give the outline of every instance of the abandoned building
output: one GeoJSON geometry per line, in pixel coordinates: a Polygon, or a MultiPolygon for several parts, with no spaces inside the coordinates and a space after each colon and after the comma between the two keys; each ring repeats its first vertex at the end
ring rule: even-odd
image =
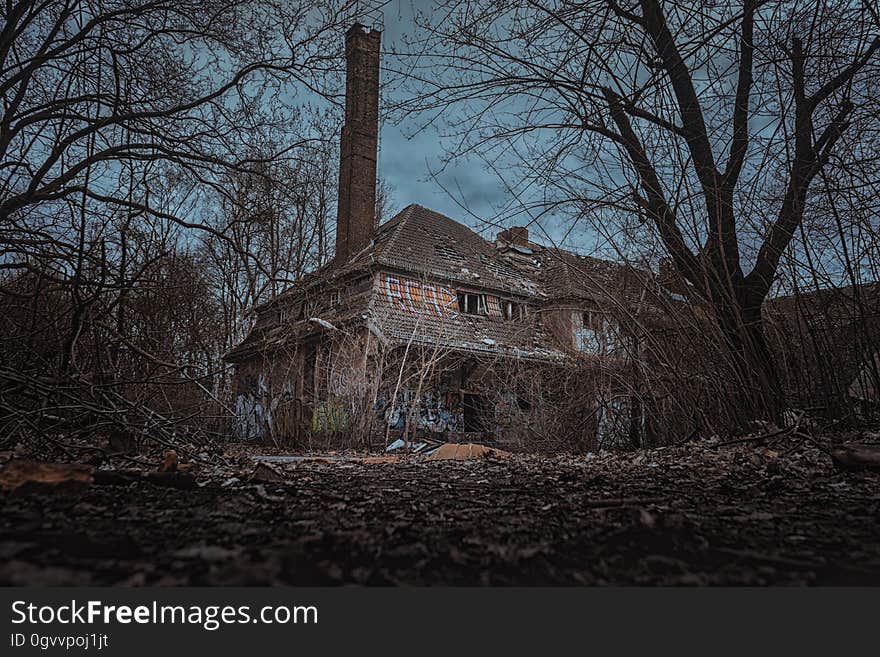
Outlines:
{"type": "MultiPolygon", "coordinates": [[[[664,365],[645,344],[657,339],[693,350],[691,340],[702,332],[699,308],[693,325],[674,322],[687,292],[669,269],[656,273],[535,243],[525,226],[510,226],[488,240],[453,219],[413,203],[381,226],[375,220],[378,129],[380,31],[355,24],[346,34],[346,101],[340,148],[336,251],[333,260],[257,309],[253,330],[225,358],[235,364],[234,388],[237,438],[248,440],[300,440],[322,435],[374,445],[431,434],[449,440],[533,443],[564,434],[578,437],[582,442],[565,446],[588,449],[604,444],[605,436],[622,434],[641,445],[664,401],[653,385],[664,376],[664,365]],[[660,378],[635,380],[653,365],[660,378]]],[[[805,306],[817,311],[815,322],[790,309],[805,299],[780,299],[766,305],[789,388],[803,404],[828,395],[834,363],[811,360],[805,335],[856,344],[840,326],[865,326],[852,304],[837,305],[834,294],[813,296],[805,306]],[[831,317],[844,306],[840,322],[831,317]]],[[[850,355],[844,381],[835,381],[834,394],[877,396],[876,358],[877,346],[862,345],[850,355]],[[849,383],[858,375],[864,384],[857,392],[849,383]]],[[[689,433],[697,422],[683,417],[682,431],[689,433]]],[[[665,381],[668,390],[682,384],[681,379],[665,381]]]]}
{"type": "MultiPolygon", "coordinates": [[[[256,324],[248,336],[225,357],[236,365],[235,388],[238,437],[245,439],[299,437],[304,433],[358,428],[360,435],[427,432],[502,440],[512,412],[529,412],[530,401],[514,391],[509,377],[520,376],[519,386],[534,385],[529,364],[551,371],[584,354],[605,366],[620,361],[629,334],[614,320],[616,307],[635,317],[645,302],[645,288],[632,268],[531,242],[527,226],[502,230],[492,242],[450,218],[414,204],[378,227],[375,218],[380,32],[355,25],[346,34],[347,71],[345,121],[341,136],[336,251],[333,260],[256,310],[256,324]]],[[[602,406],[588,401],[597,431],[612,410],[623,406],[610,395],[602,406]]]]}
{"type": "Polygon", "coordinates": [[[810,289],[768,300],[763,310],[778,369],[783,377],[785,389],[792,405],[810,412],[817,412],[830,418],[841,418],[854,412],[866,418],[877,417],[880,385],[880,283],[837,288],[810,289]]]}

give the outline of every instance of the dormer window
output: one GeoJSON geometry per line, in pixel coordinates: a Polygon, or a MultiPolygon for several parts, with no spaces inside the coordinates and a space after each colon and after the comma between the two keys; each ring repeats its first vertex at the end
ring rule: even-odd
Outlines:
{"type": "Polygon", "coordinates": [[[503,316],[506,321],[518,321],[524,319],[525,315],[525,306],[512,300],[502,300],[501,303],[503,316]]]}
{"type": "Polygon", "coordinates": [[[487,308],[485,295],[476,293],[464,292],[459,291],[457,294],[459,311],[464,314],[479,315],[487,315],[487,308]]]}

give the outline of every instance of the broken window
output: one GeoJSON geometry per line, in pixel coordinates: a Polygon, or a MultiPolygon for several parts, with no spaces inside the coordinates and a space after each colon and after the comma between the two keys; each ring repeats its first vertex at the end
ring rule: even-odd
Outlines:
{"type": "Polygon", "coordinates": [[[603,354],[616,350],[618,346],[617,333],[614,326],[604,313],[594,310],[586,310],[581,315],[581,326],[575,326],[575,336],[576,346],[578,350],[586,353],[603,354]]]}
{"type": "Polygon", "coordinates": [[[485,295],[481,294],[459,291],[457,295],[459,311],[466,314],[479,315],[487,315],[487,308],[485,295]]]}
{"type": "Polygon", "coordinates": [[[575,331],[576,344],[579,351],[589,353],[598,353],[602,351],[602,347],[600,337],[594,329],[586,327],[577,327],[575,331]]]}
{"type": "Polygon", "coordinates": [[[509,300],[502,300],[502,307],[504,319],[510,321],[517,321],[525,318],[525,308],[522,304],[509,300]]]}

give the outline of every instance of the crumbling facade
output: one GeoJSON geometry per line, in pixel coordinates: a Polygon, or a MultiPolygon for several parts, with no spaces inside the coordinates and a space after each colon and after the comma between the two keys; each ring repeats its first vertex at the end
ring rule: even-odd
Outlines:
{"type": "Polygon", "coordinates": [[[574,361],[588,359],[600,367],[618,367],[634,353],[626,342],[634,338],[619,318],[630,315],[643,300],[640,274],[619,265],[533,244],[524,235],[514,243],[503,233],[492,243],[460,223],[418,205],[412,205],[378,228],[368,246],[344,263],[337,260],[258,309],[254,331],[226,357],[236,363],[238,432],[242,438],[289,437],[308,431],[340,430],[371,418],[359,431],[392,435],[403,430],[499,438],[510,406],[519,408],[523,394],[507,394],[498,386],[515,371],[550,371],[570,369],[574,361]]]}
{"type": "MultiPolygon", "coordinates": [[[[376,148],[378,131],[379,33],[355,24],[347,34],[347,99],[342,137],[336,257],[327,266],[307,276],[273,300],[256,309],[257,317],[252,333],[226,357],[235,364],[237,434],[240,439],[299,439],[321,433],[377,441],[431,434],[453,439],[509,441],[514,429],[538,432],[539,403],[573,394],[562,383],[574,363],[589,363],[592,370],[622,371],[639,352],[638,335],[646,324],[623,319],[644,319],[650,308],[645,272],[531,242],[527,227],[510,227],[491,242],[451,218],[413,204],[379,227],[375,225],[376,148]]],[[[579,431],[586,436],[599,434],[613,416],[633,410],[612,390],[601,395],[582,380],[577,394],[583,398],[579,431]]],[[[669,295],[665,287],[654,286],[656,295],[669,295]]]]}

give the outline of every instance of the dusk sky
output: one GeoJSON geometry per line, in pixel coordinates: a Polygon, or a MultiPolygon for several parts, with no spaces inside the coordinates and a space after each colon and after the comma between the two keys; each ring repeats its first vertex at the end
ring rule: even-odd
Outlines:
{"type": "MultiPolygon", "coordinates": [[[[382,122],[380,136],[379,175],[393,186],[395,206],[401,208],[411,203],[418,203],[479,228],[442,187],[463,196],[470,208],[483,219],[493,216],[492,204],[502,200],[505,193],[497,178],[476,160],[460,161],[433,181],[431,172],[440,169],[443,148],[437,128],[432,127],[422,130],[418,119],[411,119],[398,126],[387,120],[382,122]]],[[[400,46],[400,36],[413,28],[413,7],[415,3],[410,0],[393,0],[385,9],[381,27],[383,31],[383,68],[392,65],[390,51],[393,46],[400,46]]],[[[383,77],[383,102],[392,102],[401,92],[387,84],[391,76],[386,68],[383,77]]],[[[422,0],[419,4],[429,8],[432,3],[422,0]]]]}
{"type": "MultiPolygon", "coordinates": [[[[497,214],[497,207],[510,199],[509,193],[493,171],[477,158],[459,159],[435,177],[431,174],[440,170],[443,151],[442,136],[437,127],[422,128],[423,117],[413,117],[398,125],[386,118],[380,125],[379,177],[393,186],[394,209],[400,209],[411,203],[417,203],[440,212],[470,226],[487,237],[493,236],[498,229],[493,220],[497,214]],[[463,199],[472,215],[462,208],[456,199],[463,199]]],[[[401,36],[415,29],[413,18],[414,6],[423,13],[432,11],[434,3],[429,0],[391,0],[381,15],[376,15],[376,25],[382,29],[382,104],[386,106],[402,97],[403,91],[393,83],[395,77],[389,69],[395,64],[392,48],[401,46],[401,36]]],[[[567,246],[577,246],[592,241],[587,235],[571,235],[565,242],[567,246]]],[[[562,238],[562,231],[550,221],[542,221],[542,227],[557,240],[562,238]]],[[[525,217],[519,216],[508,221],[498,220],[505,225],[524,224],[525,217]]],[[[537,226],[533,226],[533,237],[538,241],[546,241],[537,226]]],[[[362,21],[371,24],[369,18],[362,21]]]]}

